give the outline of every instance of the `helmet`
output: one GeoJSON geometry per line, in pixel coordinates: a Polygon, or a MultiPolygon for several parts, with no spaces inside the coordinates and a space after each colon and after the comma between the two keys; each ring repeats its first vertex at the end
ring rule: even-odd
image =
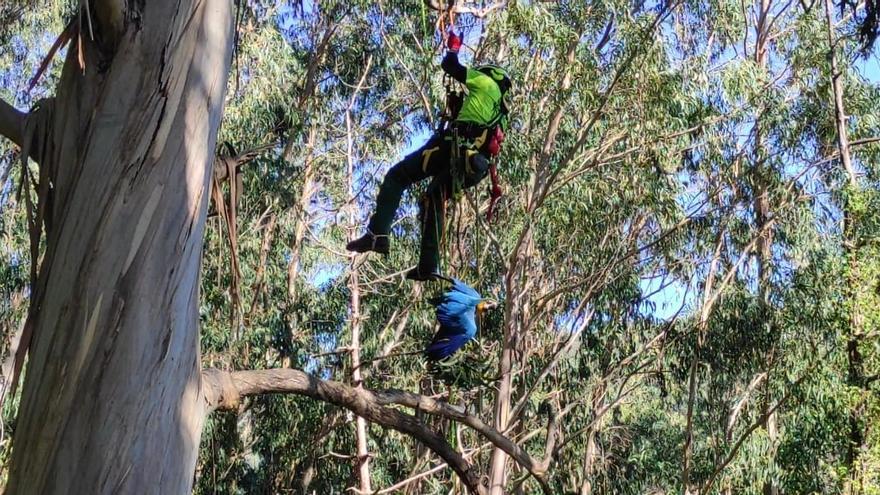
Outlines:
{"type": "Polygon", "coordinates": [[[475,67],[475,70],[482,72],[492,78],[499,86],[503,94],[508,92],[512,85],[510,77],[505,69],[496,65],[490,64],[486,64],[475,67]]]}

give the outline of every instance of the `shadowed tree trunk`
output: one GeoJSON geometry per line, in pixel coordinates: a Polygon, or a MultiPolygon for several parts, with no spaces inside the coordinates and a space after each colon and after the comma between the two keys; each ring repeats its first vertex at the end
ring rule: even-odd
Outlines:
{"type": "Polygon", "coordinates": [[[207,409],[201,391],[198,345],[198,287],[203,234],[215,141],[223,106],[232,47],[232,3],[225,1],[159,0],[132,2],[97,1],[80,17],[93,19],[94,40],[84,19],[80,49],[72,42],[55,96],[26,117],[22,139],[24,150],[41,164],[41,205],[45,210],[46,248],[31,302],[29,356],[11,461],[7,494],[102,493],[141,493],[174,494],[191,492],[200,434],[207,409]]]}

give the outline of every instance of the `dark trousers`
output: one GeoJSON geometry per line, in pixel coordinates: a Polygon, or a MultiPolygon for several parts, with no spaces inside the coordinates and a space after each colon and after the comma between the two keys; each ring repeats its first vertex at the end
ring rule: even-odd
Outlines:
{"type": "Polygon", "coordinates": [[[440,244],[444,232],[446,200],[451,196],[458,180],[461,188],[470,188],[479,183],[487,174],[489,163],[487,158],[482,154],[463,146],[459,148],[459,164],[453,164],[451,159],[452,147],[452,137],[444,133],[439,133],[432,136],[427,143],[391,168],[385,177],[378,193],[375,212],[370,221],[368,227],[372,233],[379,235],[389,234],[403,191],[412,185],[429,177],[433,177],[420,203],[420,217],[422,221],[421,249],[419,266],[424,269],[435,269],[439,268],[440,244]]]}

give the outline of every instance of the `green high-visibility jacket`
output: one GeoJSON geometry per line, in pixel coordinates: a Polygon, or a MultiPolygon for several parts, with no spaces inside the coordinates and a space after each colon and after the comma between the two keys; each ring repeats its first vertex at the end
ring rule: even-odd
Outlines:
{"type": "Polygon", "coordinates": [[[481,126],[501,125],[503,130],[507,131],[507,118],[502,113],[502,93],[498,83],[489,76],[477,70],[463,66],[458,60],[457,53],[448,51],[441,64],[444,71],[467,87],[468,91],[463,100],[456,122],[481,126]]]}

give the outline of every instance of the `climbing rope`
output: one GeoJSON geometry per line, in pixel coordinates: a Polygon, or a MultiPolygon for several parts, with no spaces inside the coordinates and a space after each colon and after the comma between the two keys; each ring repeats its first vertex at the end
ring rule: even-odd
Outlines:
{"type": "Polygon", "coordinates": [[[448,0],[446,10],[439,15],[436,25],[436,29],[440,32],[441,40],[439,47],[441,51],[447,42],[450,30],[455,28],[455,0],[448,0]]]}
{"type": "MultiPolygon", "coordinates": [[[[449,192],[444,188],[439,205],[432,201],[434,219],[438,218],[438,209],[443,210],[445,220],[442,226],[439,222],[435,222],[435,234],[438,241],[438,269],[442,271],[454,249],[458,256],[459,268],[463,267],[465,259],[462,247],[462,209],[459,201],[463,193],[467,194],[464,188],[464,181],[468,166],[468,153],[462,150],[463,143],[458,129],[452,125],[461,107],[464,96],[459,84],[449,74],[444,74],[443,83],[446,90],[445,106],[440,116],[437,132],[449,132],[450,146],[449,169],[452,183],[449,192]],[[455,204],[449,209],[447,203],[450,198],[455,204]],[[454,246],[450,246],[450,237],[455,239],[454,246]]],[[[440,33],[441,41],[440,50],[446,45],[451,31],[456,28],[455,0],[447,0],[447,8],[438,15],[436,28],[440,33]]],[[[475,235],[475,254],[478,260],[481,247],[479,227],[475,235]]],[[[482,281],[482,270],[477,262],[477,273],[480,286],[482,281]]],[[[475,220],[479,215],[478,206],[475,206],[475,220]]],[[[423,201],[431,201],[430,196],[426,193],[423,201]]],[[[428,219],[422,218],[423,223],[428,219]]],[[[476,204],[474,198],[470,200],[476,204]]]]}

